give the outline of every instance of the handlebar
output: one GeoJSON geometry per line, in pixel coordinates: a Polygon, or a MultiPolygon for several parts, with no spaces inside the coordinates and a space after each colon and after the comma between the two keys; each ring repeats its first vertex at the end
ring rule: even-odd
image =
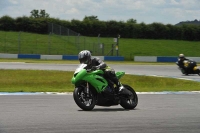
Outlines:
{"type": "MultiPolygon", "coordinates": [[[[96,70],[90,69],[86,69],[87,72],[95,71],[96,70]]],[[[98,70],[100,69],[95,69],[98,70]]]]}
{"type": "Polygon", "coordinates": [[[86,69],[87,72],[91,72],[93,70],[91,69],[86,69]]]}

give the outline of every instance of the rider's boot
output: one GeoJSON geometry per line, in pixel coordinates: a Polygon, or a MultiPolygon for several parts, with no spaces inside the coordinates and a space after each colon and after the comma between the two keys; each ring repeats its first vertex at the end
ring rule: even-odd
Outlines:
{"type": "Polygon", "coordinates": [[[132,93],[128,90],[119,82],[118,81],[117,88],[119,89],[118,93],[119,91],[119,95],[131,95],[132,93]]]}
{"type": "Polygon", "coordinates": [[[112,80],[116,86],[117,90],[116,90],[119,95],[132,95],[132,94],[129,90],[125,89],[125,88],[119,81],[115,75],[114,77],[113,75],[112,80]]]}
{"type": "Polygon", "coordinates": [[[183,75],[184,73],[185,75],[185,70],[181,68],[180,69],[183,75]]]}

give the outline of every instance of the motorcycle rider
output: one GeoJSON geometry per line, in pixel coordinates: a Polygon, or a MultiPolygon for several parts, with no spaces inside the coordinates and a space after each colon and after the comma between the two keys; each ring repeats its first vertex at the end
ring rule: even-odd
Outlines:
{"type": "Polygon", "coordinates": [[[181,70],[183,74],[186,73],[186,69],[184,65],[184,61],[188,61],[190,59],[185,58],[184,54],[179,54],[178,63],[177,64],[181,70]]]}
{"type": "MultiPolygon", "coordinates": [[[[182,70],[183,74],[187,74],[191,73],[192,70],[193,72],[193,68],[197,66],[196,62],[189,59],[185,58],[184,54],[179,54],[178,65],[181,70],[182,70]]],[[[197,70],[196,70],[198,74],[200,73],[198,68],[197,70]]]]}
{"type": "MultiPolygon", "coordinates": [[[[83,50],[79,52],[78,57],[79,60],[81,64],[83,64],[81,63],[87,64],[87,68],[85,69],[90,69],[95,70],[100,69],[104,71],[104,74],[105,78],[110,79],[111,79],[114,84],[115,84],[118,89],[119,94],[129,94],[125,88],[124,90],[124,87],[119,81],[115,74],[115,71],[109,67],[108,67],[106,63],[104,62],[99,58],[95,57],[96,58],[91,58],[91,52],[88,50],[83,50]]],[[[105,91],[107,91],[106,89],[105,91]]]]}

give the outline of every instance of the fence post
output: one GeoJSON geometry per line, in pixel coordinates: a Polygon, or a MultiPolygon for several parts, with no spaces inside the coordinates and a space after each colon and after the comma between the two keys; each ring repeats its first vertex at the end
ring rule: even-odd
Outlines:
{"type": "Polygon", "coordinates": [[[84,38],[84,50],[85,48],[85,36],[84,38]]]}
{"type": "Polygon", "coordinates": [[[104,55],[104,43],[102,43],[102,55],[104,55]]]}
{"type": "Polygon", "coordinates": [[[116,47],[117,57],[119,54],[119,41],[120,35],[118,35],[117,40],[116,47]]]}
{"type": "Polygon", "coordinates": [[[53,33],[53,22],[52,25],[52,29],[50,33],[53,33]]]}
{"type": "Polygon", "coordinates": [[[36,38],[36,44],[34,49],[33,50],[32,54],[35,53],[37,53],[38,47],[38,40],[36,38]],[[34,52],[35,51],[37,52],[34,52]]]}
{"type": "Polygon", "coordinates": [[[21,30],[18,35],[18,53],[20,54],[21,53],[20,48],[20,40],[21,30]]]}
{"type": "Polygon", "coordinates": [[[7,39],[7,35],[5,31],[5,44],[4,49],[4,53],[6,53],[7,45],[6,43],[7,39]]]}
{"type": "Polygon", "coordinates": [[[51,39],[51,32],[49,33],[48,42],[48,53],[50,56],[50,51],[51,39]]]}
{"type": "Polygon", "coordinates": [[[60,27],[60,37],[61,35],[61,25],[60,27]]]}
{"type": "Polygon", "coordinates": [[[112,48],[111,51],[112,49],[111,54],[113,57],[113,54],[114,44],[112,44],[112,48]]]}
{"type": "Polygon", "coordinates": [[[80,47],[79,44],[80,46],[79,41],[80,33],[78,33],[77,40],[78,51],[80,51],[80,47]]]}
{"type": "Polygon", "coordinates": [[[98,34],[98,44],[100,44],[100,34],[98,34]]]}
{"type": "Polygon", "coordinates": [[[68,38],[68,43],[70,38],[69,35],[69,29],[67,29],[68,31],[67,30],[68,38]]]}
{"type": "Polygon", "coordinates": [[[95,47],[95,43],[93,43],[93,55],[95,55],[96,51],[95,47]]]}

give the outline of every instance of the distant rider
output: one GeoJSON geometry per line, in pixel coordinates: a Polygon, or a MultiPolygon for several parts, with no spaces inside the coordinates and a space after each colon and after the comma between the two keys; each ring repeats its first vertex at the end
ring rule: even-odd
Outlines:
{"type": "MultiPolygon", "coordinates": [[[[197,66],[196,62],[192,60],[185,58],[184,54],[179,54],[178,64],[177,64],[183,73],[183,74],[187,74],[191,73],[192,70],[193,72],[193,68],[197,66]]],[[[197,69],[198,72],[196,73],[199,73],[199,70],[197,69]]]]}
{"type": "Polygon", "coordinates": [[[100,69],[104,71],[104,75],[106,79],[110,79],[116,86],[118,89],[119,94],[126,94],[128,93],[121,83],[119,82],[118,78],[117,78],[114,70],[107,66],[108,65],[99,58],[95,57],[96,58],[91,58],[91,52],[88,50],[84,50],[82,51],[78,54],[78,58],[81,64],[83,63],[88,65],[86,69],[90,69],[95,70],[100,69]]]}

